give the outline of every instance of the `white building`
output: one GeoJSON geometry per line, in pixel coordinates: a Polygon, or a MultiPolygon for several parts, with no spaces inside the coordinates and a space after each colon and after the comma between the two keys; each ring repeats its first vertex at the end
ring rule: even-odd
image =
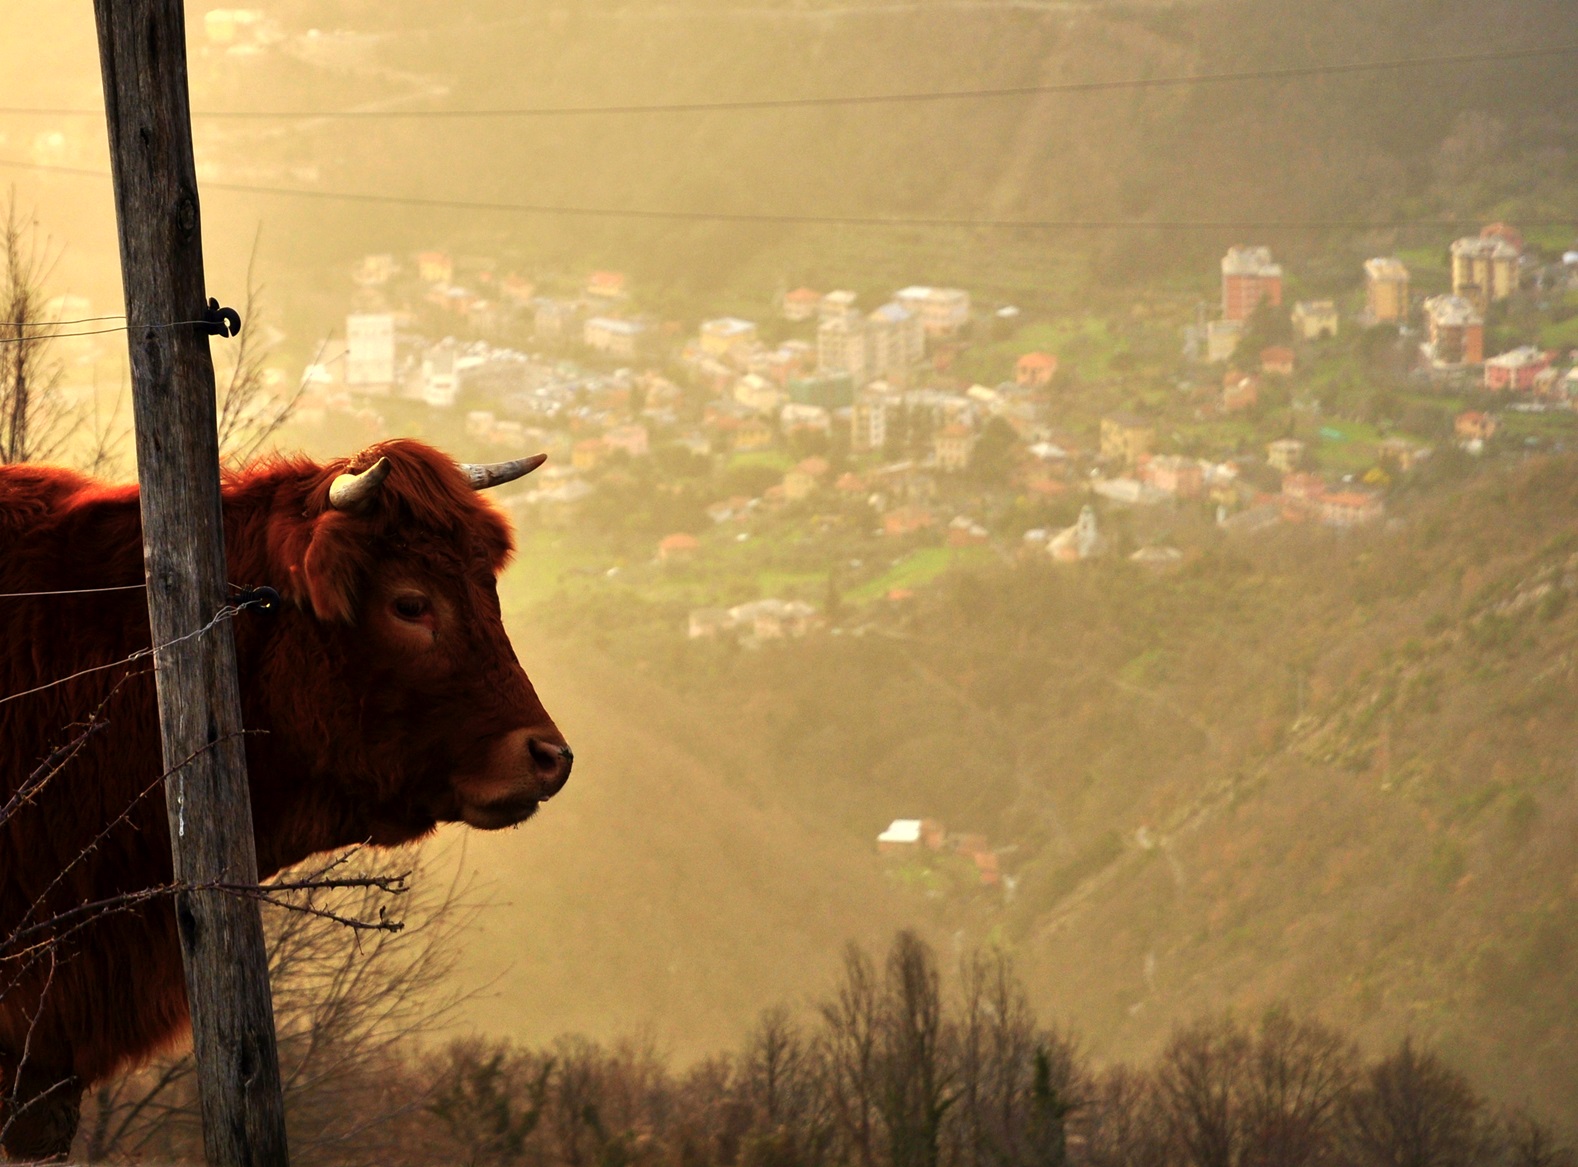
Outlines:
{"type": "Polygon", "coordinates": [[[459,390],[459,374],[456,345],[452,340],[446,339],[428,350],[423,357],[421,375],[421,399],[431,407],[448,408],[455,404],[459,390]]]}
{"type": "Polygon", "coordinates": [[[1046,542],[1047,552],[1054,560],[1061,562],[1072,562],[1092,558],[1102,553],[1106,545],[1105,537],[1100,534],[1095,513],[1091,506],[1087,505],[1082,508],[1076,524],[1061,531],[1046,542]]]}
{"type": "Polygon", "coordinates": [[[920,317],[896,300],[876,309],[866,319],[866,372],[868,376],[904,378],[909,368],[924,357],[925,336],[920,317]]]}
{"type": "Polygon", "coordinates": [[[347,347],[345,383],[364,392],[387,392],[395,379],[395,332],[393,315],[386,313],[376,314],[351,314],[346,317],[346,333],[347,347]]]}
{"type": "Polygon", "coordinates": [[[853,403],[851,410],[851,453],[862,453],[882,450],[886,443],[889,403],[885,398],[872,395],[863,395],[853,403]]]}
{"type": "Polygon", "coordinates": [[[918,318],[925,335],[935,337],[952,336],[969,321],[971,304],[969,293],[963,289],[912,286],[900,290],[894,296],[897,301],[918,318]]]}
{"type": "Polygon", "coordinates": [[[1243,324],[1237,320],[1212,320],[1206,324],[1206,361],[1210,363],[1218,363],[1228,361],[1235,351],[1243,332],[1243,324]]]}
{"type": "Polygon", "coordinates": [[[631,357],[636,354],[637,347],[646,330],[645,325],[638,321],[596,316],[587,319],[583,327],[583,342],[589,347],[601,352],[616,356],[631,357]]]}
{"type": "Polygon", "coordinates": [[[848,373],[857,386],[867,381],[867,343],[865,319],[856,313],[845,313],[837,316],[825,317],[819,325],[817,333],[817,371],[824,373],[841,372],[848,373]]]}
{"type": "Polygon", "coordinates": [[[857,298],[856,292],[846,290],[834,290],[821,297],[818,314],[821,321],[844,316],[854,311],[857,298]]]}
{"type": "Polygon", "coordinates": [[[746,374],[739,379],[734,388],[734,399],[739,403],[765,416],[774,412],[785,402],[785,394],[776,384],[756,374],[746,374]]]}

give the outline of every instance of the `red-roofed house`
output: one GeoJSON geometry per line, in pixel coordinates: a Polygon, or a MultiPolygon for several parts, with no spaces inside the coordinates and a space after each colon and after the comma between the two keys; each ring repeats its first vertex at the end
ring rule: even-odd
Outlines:
{"type": "Polygon", "coordinates": [[[1486,359],[1484,363],[1484,385],[1487,390],[1524,393],[1532,391],[1539,374],[1551,366],[1549,356],[1531,344],[1486,359]]]}
{"type": "Polygon", "coordinates": [[[686,533],[675,533],[664,537],[660,542],[658,548],[658,558],[663,561],[692,557],[699,547],[699,540],[693,535],[686,533]]]}
{"type": "Polygon", "coordinates": [[[1043,386],[1048,384],[1056,374],[1058,363],[1056,356],[1042,352],[1030,352],[1019,357],[1015,366],[1015,382],[1023,386],[1043,386]]]}
{"type": "Polygon", "coordinates": [[[932,513],[925,508],[914,506],[904,506],[888,512],[883,517],[883,528],[886,535],[899,536],[913,533],[932,527],[935,522],[932,513]]]}
{"type": "Polygon", "coordinates": [[[782,298],[780,307],[782,318],[792,321],[802,321],[811,319],[817,315],[822,297],[820,293],[808,288],[802,287],[785,293],[782,298]]]}
{"type": "Polygon", "coordinates": [[[1350,490],[1325,494],[1316,505],[1316,510],[1321,522],[1329,526],[1346,527],[1355,526],[1380,520],[1384,514],[1384,505],[1380,495],[1371,492],[1350,490]]]}
{"type": "Polygon", "coordinates": [[[1293,350],[1285,346],[1269,346],[1260,352],[1260,365],[1263,373],[1287,376],[1293,374],[1295,354],[1293,350]]]}
{"type": "Polygon", "coordinates": [[[1221,400],[1222,409],[1226,412],[1234,412],[1254,407],[1258,401],[1259,379],[1252,375],[1244,375],[1231,370],[1225,377],[1221,400]]]}
{"type": "Polygon", "coordinates": [[[586,291],[588,295],[606,299],[616,299],[624,297],[626,290],[626,277],[624,273],[613,271],[593,271],[588,278],[586,291]]]}

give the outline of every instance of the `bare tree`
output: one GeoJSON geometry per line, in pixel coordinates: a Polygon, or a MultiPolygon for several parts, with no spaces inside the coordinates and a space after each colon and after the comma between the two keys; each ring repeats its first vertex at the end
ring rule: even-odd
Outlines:
{"type": "Polygon", "coordinates": [[[738,1088],[753,1118],[753,1128],[741,1153],[741,1161],[761,1167],[801,1167],[826,1160],[837,1132],[828,1086],[828,1053],[825,1042],[805,1036],[784,1006],[765,1009],[748,1038],[740,1066],[738,1088]]]}
{"type": "MultiPolygon", "coordinates": [[[[417,872],[414,892],[404,906],[404,929],[351,932],[339,922],[343,918],[383,919],[388,900],[376,885],[349,889],[307,901],[307,910],[281,911],[268,916],[271,977],[293,1163],[383,1164],[409,1151],[409,1132],[425,1125],[424,1095],[403,1070],[409,1042],[442,1026],[463,998],[450,985],[457,937],[468,925],[480,905],[466,884],[428,884],[417,872]]],[[[174,1161],[202,1159],[202,1140],[191,1054],[179,1051],[99,1087],[87,1101],[80,1139],[82,1157],[90,1163],[154,1157],[174,1161]]],[[[402,850],[380,855],[376,868],[388,872],[417,869],[416,855],[402,850]]],[[[289,871],[275,881],[289,882],[289,871]]]]}
{"type": "Polygon", "coordinates": [[[1035,1017],[1009,957],[996,950],[974,954],[965,961],[961,976],[962,996],[958,1032],[958,1096],[955,1104],[956,1156],[970,1167],[1008,1167],[1059,1160],[1065,1148],[1063,1124],[1074,1102],[1077,1058],[1067,1038],[1039,1032],[1035,1017]]]}
{"type": "Polygon", "coordinates": [[[1514,1110],[1504,1115],[1499,1124],[1499,1137],[1502,1144],[1501,1161],[1509,1167],[1578,1167],[1578,1155],[1571,1146],[1563,1143],[1552,1129],[1524,1111],[1514,1110]]]}
{"type": "Polygon", "coordinates": [[[1316,1021],[1295,1019],[1286,1008],[1275,1008],[1263,1017],[1251,1054],[1242,1102],[1247,1162],[1268,1167],[1311,1167],[1334,1160],[1337,1152],[1339,1111],[1355,1080],[1357,1056],[1350,1041],[1316,1021]]]}
{"type": "Polygon", "coordinates": [[[852,943],[845,948],[842,980],[833,998],[821,1006],[828,1053],[828,1084],[833,1112],[848,1159],[856,1167],[874,1167],[877,1160],[879,1063],[882,1016],[882,1001],[876,973],[870,959],[860,947],[852,943]]]}
{"type": "Polygon", "coordinates": [[[14,188],[8,197],[4,221],[0,228],[0,462],[15,463],[48,459],[59,453],[70,436],[72,419],[56,394],[62,367],[51,351],[58,328],[45,307],[45,285],[60,255],[49,237],[40,238],[38,224],[18,209],[14,188]]]}
{"type": "Polygon", "coordinates": [[[1173,1143],[1184,1160],[1195,1167],[1238,1167],[1243,1160],[1244,1136],[1239,1089],[1252,1051],[1249,1036],[1229,1018],[1203,1020],[1176,1032],[1163,1052],[1157,1072],[1157,1081],[1173,1143]]]}
{"type": "Polygon", "coordinates": [[[258,455],[290,418],[305,391],[305,378],[289,392],[277,392],[269,386],[266,365],[272,350],[265,339],[267,331],[263,309],[263,288],[256,280],[256,261],[262,228],[255,235],[246,273],[246,295],[242,313],[242,324],[234,346],[227,350],[228,361],[217,378],[217,430],[221,454],[228,462],[242,464],[258,455]]]}
{"type": "Polygon", "coordinates": [[[887,958],[885,995],[881,1024],[881,1087],[877,1102],[886,1129],[891,1167],[939,1167],[944,1118],[953,1102],[956,1072],[950,1047],[951,1034],[944,1013],[939,976],[933,952],[915,933],[905,930],[898,934],[887,958]]]}
{"type": "Polygon", "coordinates": [[[1361,1167],[1466,1167],[1481,1157],[1487,1134],[1482,1118],[1483,1103],[1463,1075],[1447,1065],[1433,1052],[1419,1049],[1409,1037],[1396,1051],[1368,1068],[1347,1102],[1346,1141],[1349,1160],[1361,1167]]]}
{"type": "Polygon", "coordinates": [[[1081,1133],[1084,1146],[1083,1161],[1088,1167],[1163,1167],[1170,1159],[1168,1126],[1155,1080],[1151,1075],[1119,1064],[1101,1073],[1091,1085],[1081,1133]]]}
{"type": "Polygon", "coordinates": [[[433,1082],[427,1109],[438,1121],[446,1135],[458,1148],[465,1167],[506,1167],[528,1161],[528,1143],[540,1124],[555,1063],[549,1056],[514,1050],[508,1043],[472,1039],[454,1042],[431,1061],[428,1070],[433,1082]]]}

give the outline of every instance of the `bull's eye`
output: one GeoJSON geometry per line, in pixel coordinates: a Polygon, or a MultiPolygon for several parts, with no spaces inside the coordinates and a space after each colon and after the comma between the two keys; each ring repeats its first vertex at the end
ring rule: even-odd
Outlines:
{"type": "Polygon", "coordinates": [[[415,594],[409,594],[396,597],[392,605],[397,616],[408,621],[419,621],[430,611],[430,606],[426,597],[415,594]]]}

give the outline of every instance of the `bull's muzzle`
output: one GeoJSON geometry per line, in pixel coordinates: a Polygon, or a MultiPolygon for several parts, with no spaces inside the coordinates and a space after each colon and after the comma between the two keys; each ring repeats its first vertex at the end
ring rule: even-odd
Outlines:
{"type": "Polygon", "coordinates": [[[540,803],[560,793],[569,778],[574,758],[573,751],[556,731],[521,729],[504,734],[494,743],[481,774],[458,778],[455,785],[462,821],[481,829],[498,829],[522,822],[535,812],[540,803]]]}

